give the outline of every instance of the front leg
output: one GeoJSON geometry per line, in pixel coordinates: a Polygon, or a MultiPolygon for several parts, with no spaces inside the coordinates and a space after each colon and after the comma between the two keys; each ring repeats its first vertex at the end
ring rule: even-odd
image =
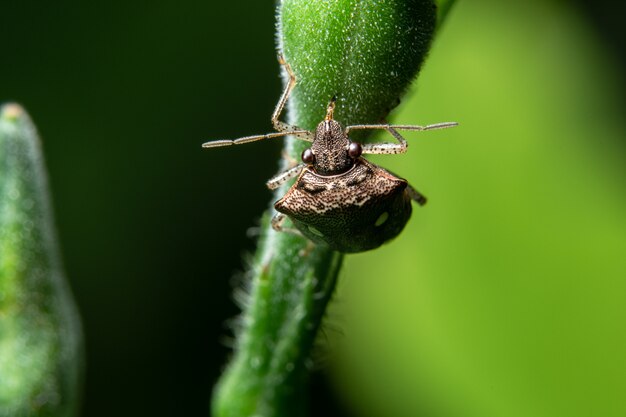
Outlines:
{"type": "Polygon", "coordinates": [[[276,175],[267,181],[266,184],[269,189],[272,190],[276,189],[287,181],[299,175],[306,166],[305,164],[300,164],[276,175]]]}
{"type": "Polygon", "coordinates": [[[390,134],[396,138],[399,143],[380,143],[362,144],[362,154],[397,154],[406,153],[408,146],[408,144],[405,138],[391,126],[385,128],[390,134]]]}
{"type": "Polygon", "coordinates": [[[313,138],[313,134],[310,132],[306,132],[309,134],[301,133],[305,130],[296,126],[290,125],[278,119],[279,118],[292,91],[296,84],[296,77],[290,65],[285,60],[282,54],[279,54],[278,58],[279,62],[285,69],[289,78],[288,79],[287,84],[276,106],[271,119],[274,128],[278,131],[292,134],[299,138],[312,142],[313,138]]]}
{"type": "Polygon", "coordinates": [[[406,152],[408,145],[407,141],[396,130],[412,130],[421,131],[441,129],[457,126],[457,122],[445,122],[425,126],[411,125],[392,125],[388,124],[362,125],[355,125],[349,126],[344,130],[347,136],[351,130],[376,130],[374,129],[387,130],[399,143],[384,143],[362,144],[362,154],[397,154],[406,152]]]}

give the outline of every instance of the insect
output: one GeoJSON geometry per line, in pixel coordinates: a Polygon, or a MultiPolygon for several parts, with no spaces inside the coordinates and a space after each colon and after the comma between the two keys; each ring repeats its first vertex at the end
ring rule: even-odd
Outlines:
{"type": "Polygon", "coordinates": [[[348,253],[362,252],[376,248],[398,235],[410,218],[412,210],[411,200],[423,206],[427,199],[403,179],[363,158],[362,154],[397,154],[406,152],[408,144],[397,130],[433,130],[456,126],[455,121],[422,126],[410,125],[362,124],[343,127],[333,116],[336,98],[332,98],[327,108],[326,115],[313,132],[286,123],[278,119],[296,83],[296,78],[289,64],[279,55],[279,60],[289,74],[289,80],[272,115],[271,121],[277,132],[244,137],[233,140],[216,140],[202,144],[204,148],[209,148],[244,144],[256,141],[291,135],[312,144],[301,155],[302,162],[267,180],[267,187],[272,190],[296,176],[296,181],[288,191],[274,206],[277,212],[270,223],[275,230],[301,234],[318,244],[324,244],[337,251],[348,253]],[[352,130],[376,129],[387,130],[398,142],[363,144],[351,141],[349,135],[352,130]],[[284,227],[285,217],[290,219],[295,228],[284,227]]]}

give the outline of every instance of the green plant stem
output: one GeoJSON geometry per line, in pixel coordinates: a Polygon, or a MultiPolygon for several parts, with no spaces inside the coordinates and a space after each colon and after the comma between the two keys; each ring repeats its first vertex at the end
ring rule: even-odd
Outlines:
{"type": "Polygon", "coordinates": [[[222,378],[215,394],[214,413],[218,416],[295,416],[304,415],[303,409],[297,405],[305,403],[306,362],[325,309],[335,284],[342,258],[340,254],[321,247],[313,248],[302,239],[291,235],[279,234],[268,228],[266,221],[264,226],[266,233],[260,242],[253,268],[250,292],[238,334],[236,354],[222,378]]]}
{"type": "Polygon", "coordinates": [[[36,131],[25,111],[17,104],[8,104],[0,108],[0,416],[68,416],[76,415],[79,397],[79,381],[83,362],[80,323],[62,268],[54,231],[44,164],[36,131]]]}
{"type": "MultiPolygon", "coordinates": [[[[312,131],[322,119],[331,96],[337,95],[335,118],[345,125],[381,121],[398,102],[418,71],[429,48],[436,25],[435,5],[429,0],[397,0],[382,2],[375,0],[331,0],[327,1],[283,0],[279,6],[279,49],[296,74],[297,84],[288,103],[288,122],[312,131]]],[[[284,416],[295,417],[308,415],[306,387],[308,358],[327,305],[333,293],[343,256],[323,246],[314,246],[303,238],[287,233],[277,233],[269,225],[270,213],[266,213],[262,227],[263,233],[250,273],[250,287],[242,302],[243,311],[237,331],[234,356],[215,389],[212,406],[215,417],[237,417],[252,416],[275,417],[284,416]]],[[[288,138],[285,142],[286,159],[282,161],[281,170],[289,167],[289,160],[298,160],[307,143],[288,138]]],[[[289,189],[287,184],[278,190],[274,198],[279,199],[289,189]]]]}
{"type": "Polygon", "coordinates": [[[446,19],[450,11],[455,3],[455,0],[436,0],[437,8],[437,28],[440,28],[443,23],[446,19]]]}

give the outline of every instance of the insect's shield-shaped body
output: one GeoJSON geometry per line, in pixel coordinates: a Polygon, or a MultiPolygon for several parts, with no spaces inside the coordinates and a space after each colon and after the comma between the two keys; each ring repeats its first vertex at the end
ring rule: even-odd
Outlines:
{"type": "Polygon", "coordinates": [[[290,66],[280,59],[290,76],[290,80],[272,116],[272,121],[278,132],[241,138],[234,140],[221,140],[204,143],[204,147],[225,146],[290,135],[312,143],[302,154],[302,162],[268,180],[269,189],[276,188],[291,178],[298,177],[292,187],[275,205],[277,213],[271,221],[275,230],[302,234],[315,243],[327,245],[337,251],[351,253],[371,250],[396,237],[402,230],[411,216],[411,200],[423,205],[426,201],[425,197],[409,185],[407,181],[364,159],[361,154],[394,154],[406,152],[408,143],[396,130],[432,130],[456,126],[453,122],[424,126],[376,124],[353,125],[344,129],[333,117],[335,98],[330,101],[325,119],[318,124],[315,133],[277,120],[296,81],[290,66]],[[349,140],[349,131],[358,129],[382,129],[390,133],[399,143],[360,144],[349,140]],[[284,227],[285,215],[289,218],[295,228],[284,227]]]}
{"type": "Polygon", "coordinates": [[[287,194],[275,204],[276,210],[287,215],[299,231],[315,243],[325,244],[338,251],[349,253],[370,250],[397,236],[404,227],[411,214],[411,199],[407,192],[407,182],[360,157],[347,172],[336,175],[320,175],[311,168],[305,168],[287,194]]]}

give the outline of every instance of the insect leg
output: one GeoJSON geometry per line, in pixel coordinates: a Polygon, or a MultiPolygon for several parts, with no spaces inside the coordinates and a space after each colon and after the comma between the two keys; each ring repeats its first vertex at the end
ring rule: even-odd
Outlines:
{"type": "Polygon", "coordinates": [[[280,173],[268,180],[266,184],[269,189],[274,190],[287,181],[299,175],[302,171],[302,169],[307,165],[303,164],[298,164],[298,165],[280,173]]]}
{"type": "Polygon", "coordinates": [[[202,145],[205,148],[209,148],[242,144],[270,138],[292,135],[299,139],[304,140],[309,142],[313,142],[314,134],[307,130],[283,122],[278,119],[283,110],[289,96],[296,83],[296,78],[289,64],[286,62],[281,54],[278,58],[281,65],[285,66],[287,72],[289,76],[289,80],[274,111],[271,119],[274,127],[279,132],[260,135],[249,136],[233,140],[218,140],[207,142],[202,145]]]}
{"type": "Polygon", "coordinates": [[[283,227],[284,222],[287,216],[281,213],[276,213],[271,220],[271,225],[274,230],[278,232],[284,232],[294,234],[300,236],[302,236],[301,232],[294,228],[287,228],[283,227]]]}
{"type": "Polygon", "coordinates": [[[305,130],[298,127],[290,125],[278,119],[283,110],[292,90],[295,86],[296,82],[296,77],[292,70],[290,65],[286,62],[282,54],[279,54],[278,59],[280,64],[284,66],[289,78],[288,82],[276,106],[271,119],[273,125],[276,130],[283,132],[290,132],[300,138],[307,140],[312,141],[313,137],[312,133],[307,131],[308,135],[304,136],[303,133],[299,137],[295,132],[300,133],[305,130]]]}
{"type": "Polygon", "coordinates": [[[407,184],[407,186],[406,190],[411,199],[418,203],[421,206],[425,205],[427,201],[427,198],[409,184],[407,184]]]}
{"type": "Polygon", "coordinates": [[[393,143],[380,143],[362,144],[362,154],[398,154],[407,152],[408,145],[407,141],[392,127],[387,127],[386,130],[398,140],[399,144],[393,143]]]}
{"type": "Polygon", "coordinates": [[[408,145],[406,141],[396,130],[415,130],[419,131],[440,129],[457,126],[457,122],[445,122],[425,126],[411,125],[396,125],[384,124],[362,125],[353,125],[346,128],[345,133],[349,134],[350,130],[354,130],[358,129],[362,130],[371,129],[382,129],[386,130],[398,140],[399,144],[391,143],[384,143],[366,144],[362,145],[362,152],[365,154],[396,154],[406,152],[408,145]]]}
{"type": "Polygon", "coordinates": [[[402,125],[380,124],[370,124],[352,125],[347,127],[345,131],[347,135],[350,130],[357,129],[387,129],[391,128],[399,130],[418,130],[416,131],[433,130],[441,129],[458,126],[458,122],[443,122],[424,126],[416,125],[402,125]]]}

